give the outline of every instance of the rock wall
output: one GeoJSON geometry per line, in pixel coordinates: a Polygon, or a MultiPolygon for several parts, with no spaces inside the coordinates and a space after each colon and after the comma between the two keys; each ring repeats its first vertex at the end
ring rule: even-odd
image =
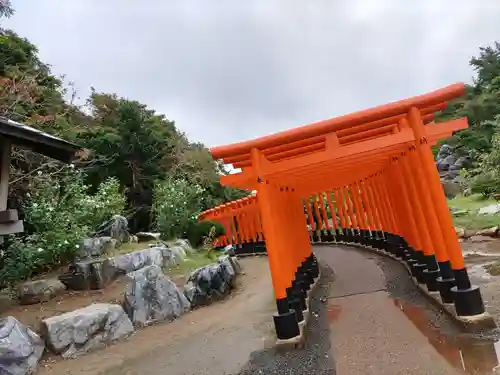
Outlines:
{"type": "Polygon", "coordinates": [[[436,158],[436,166],[438,170],[443,188],[445,193],[448,198],[452,198],[463,192],[465,187],[463,179],[460,174],[460,170],[468,168],[471,166],[471,159],[467,156],[458,156],[453,147],[447,144],[443,144],[440,149],[436,158]]]}

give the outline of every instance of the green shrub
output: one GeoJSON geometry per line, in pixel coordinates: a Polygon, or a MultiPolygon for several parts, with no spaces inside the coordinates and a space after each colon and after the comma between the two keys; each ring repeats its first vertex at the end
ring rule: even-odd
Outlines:
{"type": "Polygon", "coordinates": [[[189,227],[197,221],[197,215],[200,213],[203,206],[203,195],[205,190],[196,184],[190,183],[182,179],[174,179],[172,178],[156,184],[153,194],[153,211],[156,227],[162,235],[164,239],[186,238],[189,227]]]}
{"type": "Polygon", "coordinates": [[[486,198],[492,195],[492,194],[496,194],[500,193],[500,178],[496,174],[492,172],[488,172],[475,176],[472,181],[471,188],[472,193],[479,194],[486,198]]]}
{"type": "Polygon", "coordinates": [[[46,271],[65,264],[73,258],[75,253],[78,249],[78,242],[92,231],[95,227],[115,214],[122,214],[125,206],[125,196],[120,192],[119,183],[116,179],[108,179],[100,185],[93,196],[88,193],[89,187],[84,184],[84,177],[81,172],[67,166],[58,179],[47,176],[41,176],[34,181],[31,187],[31,195],[24,204],[26,233],[22,235],[11,236],[8,240],[9,244],[3,254],[0,272],[0,284],[27,279],[36,273],[46,271]]]}
{"type": "Polygon", "coordinates": [[[211,231],[214,226],[215,228],[215,232],[213,235],[214,238],[217,238],[225,233],[225,229],[220,223],[212,221],[204,221],[200,222],[194,221],[190,221],[187,231],[187,237],[192,247],[198,247],[202,245],[205,238],[209,236],[211,231]]]}

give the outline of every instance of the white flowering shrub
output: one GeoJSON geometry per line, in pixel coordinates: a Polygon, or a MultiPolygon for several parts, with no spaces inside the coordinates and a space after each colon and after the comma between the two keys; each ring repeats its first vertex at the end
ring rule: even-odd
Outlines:
{"type": "Polygon", "coordinates": [[[26,279],[38,272],[47,271],[64,264],[73,259],[80,240],[89,234],[95,227],[115,214],[122,214],[125,207],[125,195],[121,193],[118,180],[111,178],[107,180],[99,186],[95,194],[89,194],[89,187],[84,184],[84,177],[80,171],[68,167],[62,172],[62,177],[55,179],[49,176],[36,179],[31,189],[31,194],[24,206],[26,232],[31,234],[14,237],[3,258],[3,266],[0,272],[0,284],[26,279]]]}
{"type": "Polygon", "coordinates": [[[190,224],[197,221],[197,216],[202,210],[205,191],[201,186],[186,181],[182,179],[176,179],[172,178],[156,184],[153,193],[153,213],[157,229],[161,232],[163,237],[167,239],[182,238],[186,238],[188,229],[190,224]]]}

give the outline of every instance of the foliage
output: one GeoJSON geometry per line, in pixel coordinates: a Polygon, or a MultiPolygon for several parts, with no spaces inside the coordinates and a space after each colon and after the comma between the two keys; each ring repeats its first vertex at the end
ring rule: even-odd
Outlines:
{"type": "Polygon", "coordinates": [[[9,18],[10,17],[14,14],[14,11],[12,7],[11,0],[0,0],[0,19],[3,17],[9,18]]]}
{"type": "Polygon", "coordinates": [[[33,194],[24,204],[25,222],[30,234],[11,238],[11,242],[3,259],[4,264],[0,272],[0,283],[21,280],[29,277],[34,273],[45,271],[64,264],[73,258],[78,246],[78,242],[87,235],[99,224],[114,214],[120,214],[124,211],[125,198],[121,192],[118,181],[111,177],[101,184],[94,195],[89,195],[88,186],[84,184],[84,177],[82,173],[68,166],[56,180],[40,173],[34,181],[33,194]]]}
{"type": "Polygon", "coordinates": [[[490,197],[491,195],[500,193],[500,177],[493,171],[486,172],[488,173],[479,174],[472,179],[471,189],[472,193],[481,194],[485,198],[490,197]]]}
{"type": "Polygon", "coordinates": [[[499,132],[500,110],[500,44],[496,42],[493,46],[479,48],[479,56],[471,59],[470,64],[477,74],[473,85],[468,86],[466,96],[455,101],[438,117],[438,121],[467,116],[469,123],[469,128],[456,134],[446,141],[462,152],[470,154],[475,161],[482,155],[489,153],[494,147],[492,139],[499,132]]]}
{"type": "Polygon", "coordinates": [[[197,221],[197,215],[202,211],[204,196],[204,189],[200,186],[189,182],[183,179],[170,178],[156,184],[154,190],[154,201],[153,212],[155,216],[155,223],[156,227],[166,239],[183,238],[187,235],[188,228],[192,223],[197,221]]]}
{"type": "Polygon", "coordinates": [[[220,223],[212,221],[190,221],[188,225],[186,233],[187,233],[186,237],[190,243],[194,247],[198,247],[204,244],[205,241],[209,241],[211,246],[211,242],[217,238],[225,233],[225,229],[220,223]]]}
{"type": "MultiPolygon", "coordinates": [[[[25,149],[14,148],[12,155],[8,207],[19,210],[27,225],[24,237],[11,237],[0,249],[6,255],[1,258],[2,279],[19,279],[63,263],[72,257],[75,242],[106,215],[123,211],[124,206],[133,214],[128,217],[131,231],[149,230],[153,220],[150,213],[153,206],[163,207],[154,218],[157,225],[167,228],[167,237],[186,235],[188,225],[200,211],[219,204],[246,196],[248,192],[221,186],[218,176],[227,173],[218,161],[214,161],[204,144],[190,142],[172,121],[143,104],[112,93],[103,93],[93,90],[85,105],[75,105],[77,94],[71,83],[51,73],[51,67],[39,58],[37,46],[11,30],[0,28],[0,116],[4,116],[80,144],[86,150],[74,164],[79,171],[69,170],[60,163],[25,149]],[[153,204],[153,193],[155,180],[159,185],[180,188],[180,194],[167,198],[179,206],[176,210],[167,210],[161,200],[153,204]],[[181,194],[194,190],[196,194],[185,204],[181,194]],[[49,214],[40,207],[57,207],[49,214]],[[117,198],[106,200],[104,196],[117,198]],[[18,275],[13,275],[14,267],[18,275]]],[[[0,0],[0,18],[11,16],[14,12],[10,0],[0,0]]]]}

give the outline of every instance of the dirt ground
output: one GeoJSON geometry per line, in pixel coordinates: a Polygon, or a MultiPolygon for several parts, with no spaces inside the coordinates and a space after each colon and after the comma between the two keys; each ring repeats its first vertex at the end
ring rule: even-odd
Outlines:
{"type": "MultiPolygon", "coordinates": [[[[241,260],[245,274],[240,277],[237,289],[225,300],[206,307],[195,310],[168,324],[158,324],[138,331],[128,339],[117,343],[103,350],[94,352],[75,360],[63,360],[58,357],[48,357],[43,360],[37,374],[70,375],[98,375],[102,374],[113,375],[143,375],[167,373],[173,375],[214,374],[220,375],[237,373],[247,361],[251,352],[274,345],[273,335],[272,316],[275,306],[267,258],[245,258],[241,260]]],[[[93,292],[86,296],[87,302],[99,300],[99,295],[93,292]]],[[[47,304],[38,315],[49,314],[47,304]]],[[[120,292],[123,285],[117,283],[112,288],[120,292]]],[[[57,302],[50,307],[57,309],[57,302]]],[[[34,319],[40,319],[34,314],[34,319]]]]}

